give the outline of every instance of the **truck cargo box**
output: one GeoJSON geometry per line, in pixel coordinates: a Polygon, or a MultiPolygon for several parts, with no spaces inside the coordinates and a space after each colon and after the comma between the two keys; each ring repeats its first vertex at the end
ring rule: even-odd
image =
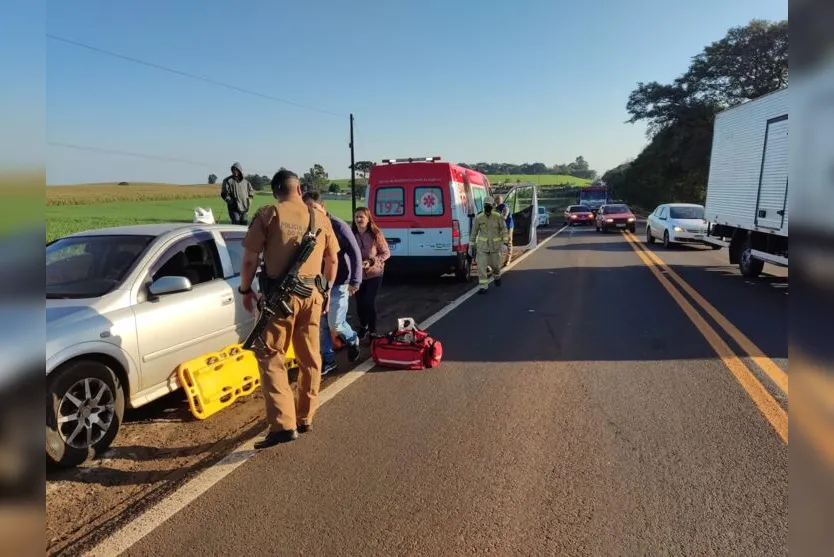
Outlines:
{"type": "Polygon", "coordinates": [[[722,225],[788,237],[788,173],[789,149],[788,126],[788,91],[787,87],[719,113],[715,118],[712,148],[704,216],[711,225],[722,225]]]}

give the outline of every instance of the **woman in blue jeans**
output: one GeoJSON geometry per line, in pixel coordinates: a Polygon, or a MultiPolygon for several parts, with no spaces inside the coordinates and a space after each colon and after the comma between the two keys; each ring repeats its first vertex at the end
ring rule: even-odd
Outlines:
{"type": "Polygon", "coordinates": [[[356,293],[363,278],[361,252],[350,226],[344,221],[327,212],[318,192],[311,191],[304,194],[303,199],[307,205],[326,214],[329,218],[340,248],[338,271],[330,292],[329,308],[325,308],[320,325],[320,339],[322,359],[322,376],[337,369],[333,344],[333,336],[337,337],[347,346],[349,362],[356,362],[360,356],[358,335],[350,326],[347,321],[349,297],[356,293]]]}

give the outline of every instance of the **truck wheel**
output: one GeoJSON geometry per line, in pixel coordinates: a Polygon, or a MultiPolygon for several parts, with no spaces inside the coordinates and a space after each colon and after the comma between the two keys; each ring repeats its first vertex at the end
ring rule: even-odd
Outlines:
{"type": "Polygon", "coordinates": [[[70,364],[49,378],[46,394],[46,452],[48,463],[62,467],[76,467],[95,455],[99,455],[109,447],[119,431],[124,412],[125,398],[122,387],[117,377],[109,367],[99,362],[81,360],[70,364]]]}
{"type": "Polygon", "coordinates": [[[749,238],[742,248],[739,260],[739,268],[742,276],[746,278],[755,278],[759,276],[763,270],[764,262],[754,258],[751,254],[751,249],[749,238]]]}
{"type": "Polygon", "coordinates": [[[455,269],[455,276],[458,281],[463,282],[467,282],[470,280],[471,272],[471,258],[465,255],[459,259],[458,264],[455,269]]]}

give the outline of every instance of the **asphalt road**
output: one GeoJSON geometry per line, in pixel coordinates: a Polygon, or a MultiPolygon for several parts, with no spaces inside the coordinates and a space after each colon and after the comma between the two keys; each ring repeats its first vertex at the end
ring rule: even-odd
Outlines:
{"type": "MultiPolygon", "coordinates": [[[[786,555],[788,539],[788,448],[771,424],[698,329],[620,233],[602,235],[586,229],[560,235],[519,263],[488,296],[474,296],[430,328],[444,344],[445,360],[439,369],[427,371],[371,371],[322,407],[312,431],[295,442],[260,452],[132,547],[124,555],[462,555],[786,555]]],[[[750,284],[731,274],[722,249],[653,250],[782,368],[787,354],[786,281],[773,278],[750,284]]]]}

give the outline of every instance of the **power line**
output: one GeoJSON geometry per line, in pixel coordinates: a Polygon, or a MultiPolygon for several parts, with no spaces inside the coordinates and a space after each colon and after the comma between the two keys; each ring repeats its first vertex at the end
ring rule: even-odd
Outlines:
{"type": "MultiPolygon", "coordinates": [[[[47,144],[53,146],[79,150],[105,154],[126,156],[164,162],[170,162],[202,167],[211,169],[215,169],[219,166],[218,163],[211,163],[193,160],[177,157],[172,157],[127,151],[108,149],[99,147],[60,142],[52,141],[47,141],[47,144]]],[[[274,172],[268,172],[253,171],[250,169],[247,174],[255,174],[264,176],[272,174],[274,172]]]]}
{"type": "Polygon", "coordinates": [[[134,63],[174,74],[247,94],[301,108],[308,110],[341,118],[345,115],[323,109],[276,97],[223,82],[179,70],[162,65],[132,57],[55,35],[47,34],[47,38],[106,55],[134,63]]]}
{"type": "Polygon", "coordinates": [[[172,162],[204,167],[210,168],[218,166],[215,164],[197,161],[176,157],[170,157],[126,151],[107,149],[98,147],[58,142],[48,140],[48,144],[54,146],[100,153],[126,156],[166,162],[172,162]]]}

